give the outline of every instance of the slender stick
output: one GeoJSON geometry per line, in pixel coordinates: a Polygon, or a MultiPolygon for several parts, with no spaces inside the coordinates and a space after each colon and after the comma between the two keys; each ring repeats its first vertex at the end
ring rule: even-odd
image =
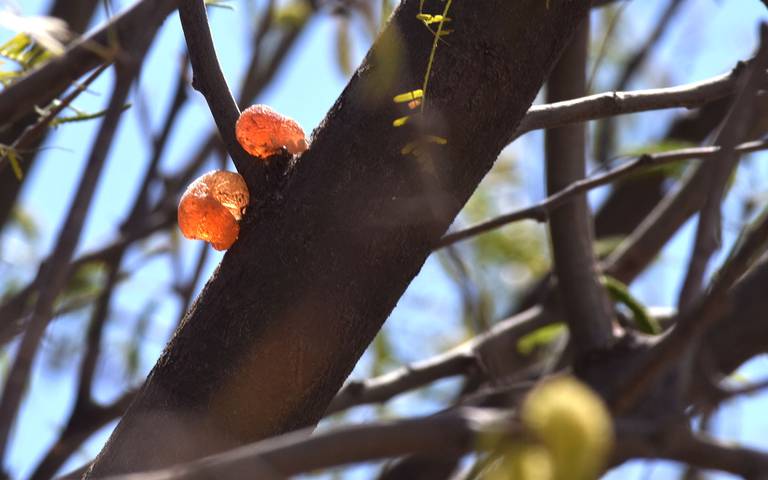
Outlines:
{"type": "MultiPolygon", "coordinates": [[[[602,174],[574,182],[565,188],[549,196],[537,204],[502,215],[468,228],[446,234],[434,248],[438,249],[496,229],[505,225],[522,220],[534,220],[542,223],[549,218],[552,212],[576,195],[652,168],[684,160],[699,159],[712,159],[721,149],[717,146],[680,149],[666,152],[642,154],[634,160],[602,174]]],[[[744,143],[735,147],[736,151],[742,154],[768,149],[768,140],[758,140],[744,143]]]]}

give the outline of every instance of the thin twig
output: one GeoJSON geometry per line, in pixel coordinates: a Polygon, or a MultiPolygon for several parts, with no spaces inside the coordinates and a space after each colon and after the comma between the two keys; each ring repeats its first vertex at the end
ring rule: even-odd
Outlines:
{"type": "MultiPolygon", "coordinates": [[[[657,153],[647,153],[639,156],[634,160],[617,167],[607,172],[575,182],[534,205],[505,214],[465,229],[446,234],[434,248],[438,249],[465,240],[520,220],[534,220],[540,222],[547,221],[553,211],[562,205],[573,196],[627,177],[648,169],[680,161],[694,159],[711,159],[720,151],[720,147],[716,146],[687,148],[657,153]]],[[[743,143],[734,148],[737,152],[743,154],[768,149],[768,139],[743,143]]]]}
{"type": "Polygon", "coordinates": [[[737,80],[744,71],[747,63],[740,62],[731,72],[702,81],[672,87],[622,92],[607,92],[576,99],[541,105],[532,106],[515,132],[510,135],[507,144],[528,131],[546,128],[552,128],[612,116],[647,111],[680,107],[695,108],[734,93],[737,87],[737,80]]]}
{"type": "Polygon", "coordinates": [[[642,432],[637,426],[628,428],[621,423],[617,424],[616,460],[622,461],[634,458],[657,459],[667,459],[709,470],[719,470],[732,473],[747,479],[762,479],[768,477],[768,454],[754,449],[723,442],[707,437],[702,434],[695,435],[686,428],[677,428],[669,432],[659,431],[655,428],[644,428],[642,432]]]}
{"type": "Polygon", "coordinates": [[[400,394],[423,386],[436,380],[466,373],[469,368],[477,365],[473,355],[460,351],[449,351],[444,354],[400,368],[385,375],[363,381],[350,381],[339,392],[329,406],[326,415],[332,414],[350,407],[370,403],[382,403],[400,394]]]}
{"type": "MultiPolygon", "coordinates": [[[[101,426],[102,421],[88,421],[94,416],[98,419],[106,419],[103,424],[121,414],[127,406],[126,402],[117,402],[111,407],[96,406],[91,389],[101,351],[101,346],[104,329],[110,313],[110,304],[119,279],[121,264],[130,244],[124,242],[120,247],[113,249],[104,258],[107,278],[104,286],[97,299],[90,321],[86,337],[86,349],[81,361],[75,403],[65,429],[61,433],[59,438],[35,471],[33,479],[50,478],[73,451],[97,429],[101,426]]],[[[154,137],[152,153],[147,163],[139,191],[136,195],[121,229],[124,233],[131,232],[140,227],[144,216],[148,197],[150,184],[158,178],[159,161],[169,140],[171,131],[176,124],[176,118],[186,100],[186,79],[185,72],[187,64],[186,59],[181,64],[175,91],[165,117],[160,134],[154,137]]],[[[135,391],[125,393],[124,398],[133,398],[135,391]]]]}
{"type": "Polygon", "coordinates": [[[326,416],[359,405],[385,402],[398,395],[424,386],[437,380],[453,376],[466,374],[475,369],[479,369],[492,380],[503,379],[518,367],[516,348],[512,348],[521,337],[537,329],[555,322],[557,318],[549,309],[534,307],[497,323],[486,333],[475,337],[470,341],[433,357],[406,366],[381,376],[361,381],[351,381],[340,390],[326,412],[326,416]]]}

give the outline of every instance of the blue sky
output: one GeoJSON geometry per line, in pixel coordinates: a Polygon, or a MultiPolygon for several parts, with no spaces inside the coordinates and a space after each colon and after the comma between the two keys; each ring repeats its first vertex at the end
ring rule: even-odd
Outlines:
{"type": "MultiPolygon", "coordinates": [[[[85,251],[113,237],[128,208],[149,153],[144,132],[158,128],[172,89],[184,43],[176,14],[168,18],[150,53],[138,89],[146,100],[146,109],[134,102],[119,130],[78,250],[85,251]],[[141,121],[145,109],[150,125],[141,121]]],[[[758,18],[766,19],[765,8],[758,0],[723,2],[707,1],[687,2],[660,48],[632,88],[646,88],[699,80],[732,68],[736,60],[747,58],[755,45],[758,18]]],[[[9,271],[20,278],[33,276],[35,260],[50,250],[84,164],[95,129],[94,122],[64,125],[51,136],[22,194],[23,208],[35,218],[42,234],[33,245],[19,235],[7,235],[0,243],[0,274],[9,271]]],[[[347,82],[336,66],[334,19],[323,15],[312,22],[273,83],[258,100],[294,118],[309,132],[318,124],[347,82]]],[[[430,259],[386,324],[388,333],[396,340],[397,357],[405,361],[418,360],[459,342],[459,303],[455,288],[434,259],[430,259]]],[[[39,360],[10,455],[14,477],[24,477],[35,464],[42,445],[50,443],[70,406],[74,386],[69,374],[73,365],[51,370],[44,361],[39,360]]],[[[121,286],[113,306],[121,318],[133,319],[151,302],[158,302],[142,353],[142,369],[147,372],[156,359],[179,312],[178,303],[169,290],[173,280],[167,259],[159,258],[141,265],[132,280],[121,286]]],[[[256,1],[247,6],[238,0],[235,11],[213,10],[211,23],[222,67],[235,91],[247,58],[240,53],[247,48],[252,12],[259,10],[264,1],[256,1]]],[[[691,223],[667,246],[659,261],[632,286],[634,293],[649,305],[674,305],[685,255],[695,224],[691,223]]],[[[724,437],[768,449],[768,419],[763,413],[768,395],[734,401],[717,417],[717,432],[724,437]]],[[[195,150],[198,138],[212,127],[211,118],[202,96],[193,91],[162,165],[170,171],[195,150]]],[[[526,158],[518,165],[526,184],[525,195],[529,203],[543,197],[543,178],[540,152],[541,133],[533,133],[510,147],[508,153],[526,158]]],[[[665,2],[631,2],[625,11],[621,37],[629,46],[637,38],[643,38],[665,2]]],[[[634,134],[626,142],[629,149],[649,143],[664,125],[656,114],[643,114],[624,121],[634,134]]],[[[106,401],[113,398],[122,379],[119,362],[106,360],[100,368],[97,396],[106,401]]],[[[754,177],[768,179],[765,155],[757,155],[751,175],[739,176],[725,210],[735,212],[739,195],[754,187],[754,177]]],[[[103,75],[77,103],[78,107],[91,112],[104,107],[111,82],[110,74],[103,75]]],[[[415,394],[395,401],[391,413],[428,413],[435,405],[415,394]]],[[[104,430],[64,467],[75,467],[97,453],[108,432],[104,430]]],[[[132,320],[112,322],[109,329],[110,345],[124,345],[131,330],[132,320]]],[[[762,356],[749,363],[742,372],[748,379],[768,376],[768,360],[762,356]]],[[[76,317],[56,320],[50,335],[68,335],[82,328],[76,317]]],[[[198,245],[182,239],[183,265],[187,275],[198,252],[198,245]]],[[[26,15],[46,11],[47,0],[23,0],[16,3],[26,15]]],[[[630,466],[613,473],[610,478],[641,478],[647,467],[630,466]]],[[[374,408],[356,409],[349,419],[360,421],[374,416],[374,408]]],[[[667,464],[653,467],[653,478],[673,477],[671,467],[667,464]]],[[[364,36],[358,33],[355,53],[358,61],[366,49],[364,36]]],[[[212,252],[206,266],[206,279],[222,255],[212,252]]],[[[370,364],[364,359],[352,375],[365,376],[370,364]]],[[[141,256],[133,253],[125,264],[137,266],[141,256]]],[[[607,84],[611,71],[606,71],[598,78],[607,84]]],[[[598,191],[591,196],[596,203],[605,193],[598,191]]],[[[162,244],[163,237],[150,239],[148,244],[162,244]]],[[[1,41],[9,32],[0,32],[1,41]]]]}

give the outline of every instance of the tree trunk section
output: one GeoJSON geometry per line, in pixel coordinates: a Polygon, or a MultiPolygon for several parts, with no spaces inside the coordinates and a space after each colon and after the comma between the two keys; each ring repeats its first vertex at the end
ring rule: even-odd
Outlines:
{"type": "MultiPolygon", "coordinates": [[[[316,423],[439,239],[489,169],[528,108],[573,31],[588,11],[589,0],[454,1],[449,13],[451,33],[438,45],[426,98],[426,125],[413,121],[395,129],[393,120],[410,112],[392,101],[394,95],[421,88],[434,37],[417,18],[420,0],[405,0],[316,132],[310,149],[302,156],[283,188],[264,205],[248,210],[239,239],[229,251],[173,337],[144,386],[95,463],[91,476],[138,471],[165,466],[316,423]],[[423,134],[447,137],[447,145],[435,146],[431,158],[403,155],[400,149],[423,134]]],[[[423,13],[440,14],[446,3],[426,0],[423,13]]]]}

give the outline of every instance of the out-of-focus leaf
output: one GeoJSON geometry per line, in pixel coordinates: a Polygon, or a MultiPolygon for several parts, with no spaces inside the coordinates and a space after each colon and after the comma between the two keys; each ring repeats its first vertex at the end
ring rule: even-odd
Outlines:
{"type": "Polygon", "coordinates": [[[521,417],[524,424],[547,450],[551,457],[554,474],[548,477],[554,480],[585,480],[597,478],[607,459],[613,445],[613,430],[611,416],[601,398],[586,385],[572,377],[566,376],[544,381],[532,390],[521,407],[521,417]]]}
{"type": "Polygon", "coordinates": [[[562,323],[555,323],[540,328],[520,338],[517,343],[517,350],[522,355],[527,356],[534,352],[537,348],[549,345],[553,341],[565,333],[566,329],[565,325],[562,323]]]}
{"type": "Polygon", "coordinates": [[[141,373],[141,347],[146,337],[146,333],[152,321],[152,317],[159,307],[160,303],[154,300],[150,300],[144,307],[139,314],[125,352],[125,371],[128,380],[132,380],[141,373]]]}
{"type": "Polygon", "coordinates": [[[350,24],[348,18],[345,16],[339,16],[336,27],[336,42],[335,49],[337,64],[340,71],[345,77],[349,77],[352,73],[353,68],[351,59],[352,55],[352,47],[350,31],[350,24]]]}
{"type": "Polygon", "coordinates": [[[20,181],[23,179],[23,171],[20,164],[18,152],[10,146],[0,144],[0,158],[7,158],[16,178],[20,181]]]}
{"type": "Polygon", "coordinates": [[[27,240],[32,241],[36,240],[39,236],[39,228],[34,218],[25,210],[18,205],[12,209],[11,216],[12,220],[22,233],[27,240]]]}
{"type": "Polygon", "coordinates": [[[391,340],[386,329],[381,329],[375,338],[373,343],[371,352],[373,357],[371,374],[375,376],[383,375],[382,374],[396,362],[393,355],[391,340]]]}
{"type": "Polygon", "coordinates": [[[93,262],[82,266],[76,270],[73,276],[60,296],[57,303],[64,304],[69,299],[76,297],[81,297],[95,294],[100,290],[104,280],[104,268],[101,263],[93,262]]]}
{"type": "Polygon", "coordinates": [[[631,295],[627,286],[615,278],[608,276],[601,276],[600,281],[606,289],[613,300],[626,306],[633,313],[633,320],[637,329],[646,334],[655,335],[661,333],[661,328],[655,318],[650,316],[643,304],[631,295]]]}
{"type": "Polygon", "coordinates": [[[308,18],[311,13],[311,9],[307,2],[300,0],[295,0],[279,8],[275,9],[274,14],[274,22],[278,25],[286,27],[297,27],[304,23],[308,18]]]}
{"type": "Polygon", "coordinates": [[[2,10],[0,13],[0,27],[18,33],[11,41],[22,35],[27,39],[23,43],[31,43],[38,47],[43,51],[55,55],[60,55],[65,51],[64,43],[72,36],[65,22],[59,18],[43,16],[26,16],[20,15],[9,10],[2,10]]]}
{"type": "Polygon", "coordinates": [[[593,248],[595,255],[599,258],[604,258],[611,254],[619,245],[623,241],[625,237],[620,235],[616,235],[602,238],[595,240],[593,248]]]}
{"type": "MultiPolygon", "coordinates": [[[[637,171],[627,176],[627,180],[644,177],[661,175],[673,178],[680,178],[688,163],[684,161],[679,161],[646,168],[637,171]]],[[[667,140],[627,150],[619,158],[636,157],[650,152],[659,153],[696,146],[689,142],[667,140]]]]}
{"type": "Polygon", "coordinates": [[[231,4],[231,0],[205,0],[205,4],[210,7],[220,8],[234,11],[235,9],[234,5],[231,4]]]}
{"type": "Polygon", "coordinates": [[[0,45],[0,55],[17,63],[23,72],[43,63],[51,57],[51,52],[47,50],[32,40],[30,36],[24,33],[19,33],[2,45],[0,45]]]}

